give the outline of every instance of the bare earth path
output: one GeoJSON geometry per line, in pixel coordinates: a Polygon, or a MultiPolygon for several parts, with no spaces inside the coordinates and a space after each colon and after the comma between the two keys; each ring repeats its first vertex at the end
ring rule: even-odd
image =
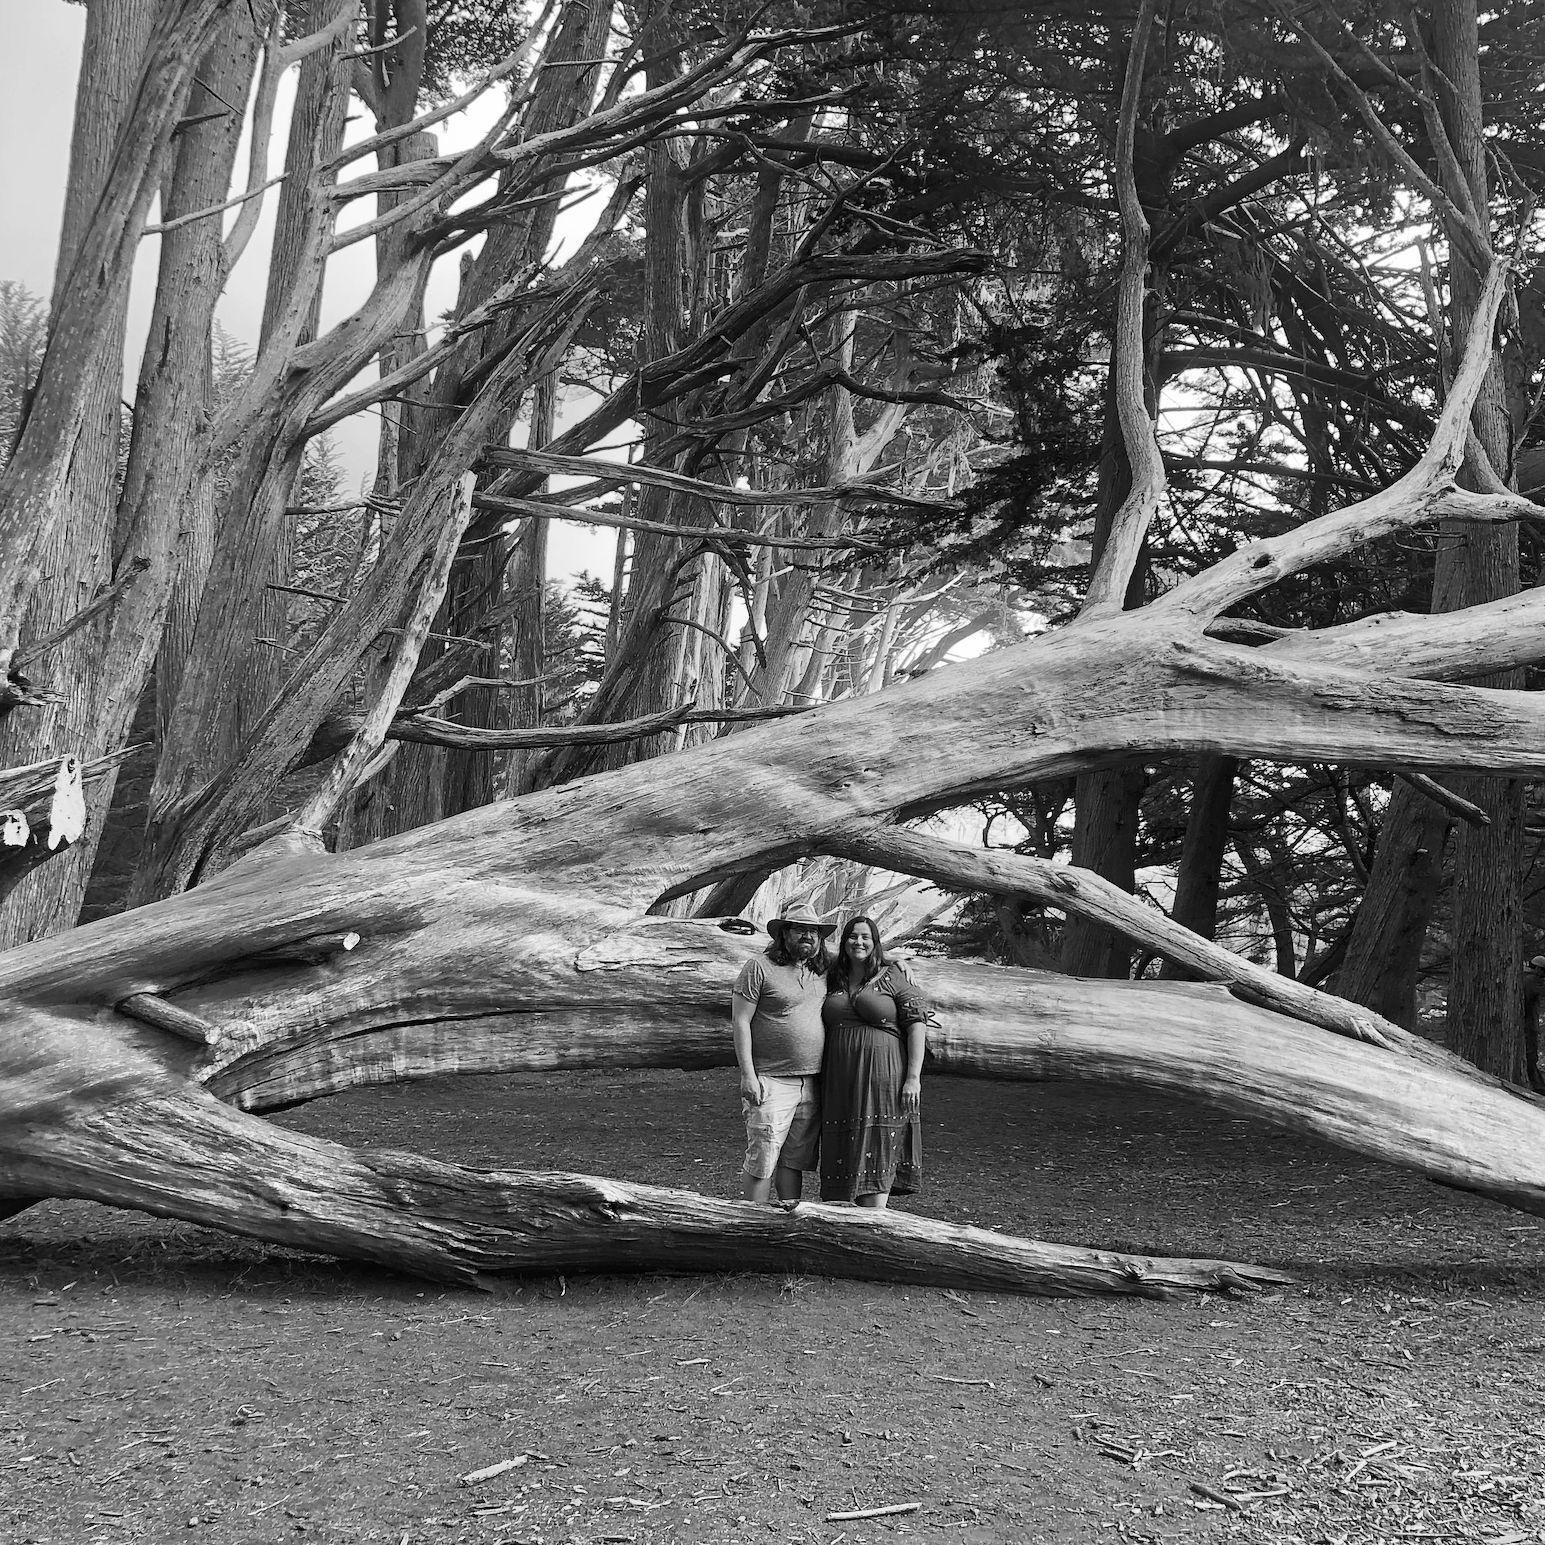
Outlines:
{"type": "MultiPolygon", "coordinates": [[[[1263,1298],[1176,1304],[1009,1299],[798,1278],[611,1278],[509,1282],[490,1294],[456,1293],[81,1204],[47,1204],[0,1225],[0,1541],[5,1545],[186,1540],[218,1545],[629,1542],[1238,1540],[1280,1543],[1545,1539],[1545,1228],[1524,1216],[1228,1118],[1137,1093],[934,1079],[925,1086],[928,1188],[915,1210],[1075,1243],[1269,1261],[1300,1274],[1301,1285],[1263,1298]],[[859,1521],[827,1515],[910,1503],[916,1511],[859,1521]],[[460,1478],[512,1459],[518,1463],[472,1485],[460,1478]]],[[[325,1135],[496,1165],[566,1168],[734,1194],[739,1130],[729,1072],[489,1078],[365,1091],[281,1117],[325,1135]]]]}

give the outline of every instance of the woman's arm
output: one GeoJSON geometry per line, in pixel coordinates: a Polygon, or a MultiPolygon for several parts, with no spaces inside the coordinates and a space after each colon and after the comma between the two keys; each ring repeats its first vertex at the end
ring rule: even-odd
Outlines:
{"type": "Polygon", "coordinates": [[[896,1005],[897,1021],[904,1037],[906,1050],[906,1066],[901,1092],[901,1103],[904,1111],[917,1112],[920,1108],[920,1077],[926,1050],[928,1005],[914,984],[900,968],[893,968],[892,993],[896,1005]]]}
{"type": "Polygon", "coordinates": [[[901,1103],[904,1111],[915,1112],[920,1111],[920,1077],[926,1049],[926,1022],[919,1020],[906,1027],[906,1069],[901,1091],[901,1103]]]}

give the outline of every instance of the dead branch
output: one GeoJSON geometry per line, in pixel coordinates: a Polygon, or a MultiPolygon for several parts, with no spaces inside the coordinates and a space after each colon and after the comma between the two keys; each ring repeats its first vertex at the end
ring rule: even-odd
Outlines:
{"type": "Polygon", "coordinates": [[[1472,826],[1487,827],[1491,825],[1491,818],[1484,810],[1450,790],[1426,775],[1395,769],[1394,775],[1437,805],[1472,826]]]}
{"type": "Polygon", "coordinates": [[[150,560],[139,556],[128,563],[121,574],[95,598],[54,632],[18,651],[14,657],[14,666],[20,668],[36,659],[111,608],[118,600],[150,566],[150,560]]]}
{"type": "Polygon", "coordinates": [[[956,889],[1026,897],[1113,928],[1135,942],[1195,972],[1201,979],[1224,982],[1241,991],[1248,999],[1342,1035],[1390,1049],[1397,1045],[1409,1055],[1423,1057],[1429,1045],[1358,1005],[1315,990],[1259,966],[1176,923],[1091,871],[997,850],[974,850],[901,827],[886,824],[823,839],[822,850],[860,862],[925,878],[956,889]]]}
{"type": "Polygon", "coordinates": [[[799,550],[884,551],[883,545],[860,538],[797,537],[765,534],[717,525],[687,526],[612,514],[587,507],[509,495],[478,493],[474,498],[474,505],[485,512],[538,518],[551,518],[604,527],[677,536],[721,546],[742,547],[764,547],[799,550]]]}
{"type": "Polygon", "coordinates": [[[145,225],[143,235],[160,235],[183,228],[196,222],[218,216],[231,209],[259,197],[269,189],[282,183],[287,179],[288,173],[281,173],[256,186],[217,204],[193,211],[169,221],[145,225]]]}
{"type": "Polygon", "coordinates": [[[712,482],[647,464],[616,464],[589,457],[493,446],[484,448],[481,459],[484,464],[590,478],[592,483],[551,496],[563,500],[589,497],[593,489],[622,485],[656,486],[697,495],[712,503],[754,507],[774,507],[841,502],[847,500],[894,504],[931,512],[955,511],[956,506],[949,501],[928,499],[868,482],[847,482],[826,487],[759,490],[712,482]]]}
{"type": "MultiPolygon", "coordinates": [[[[650,715],[616,723],[507,729],[485,728],[442,719],[418,710],[401,711],[386,730],[386,739],[466,750],[550,749],[570,746],[618,744],[694,724],[746,723],[785,718],[813,711],[811,707],[786,705],[749,709],[698,709],[691,704],[650,715]]],[[[362,716],[341,715],[323,722],[305,759],[316,762],[336,753],[337,743],[344,735],[356,733],[362,716]]]]}
{"type": "MultiPolygon", "coordinates": [[[[56,785],[61,759],[53,757],[41,761],[0,771],[0,803],[24,807],[52,792],[56,785]]],[[[83,784],[89,784],[102,778],[132,757],[146,750],[148,745],[140,743],[89,760],[81,764],[81,777],[83,784]]]]}
{"type": "Polygon", "coordinates": [[[1265,652],[1276,658],[1298,662],[1309,668],[1323,666],[1438,680],[1461,680],[1545,659],[1545,592],[1535,589],[1458,611],[1434,614],[1379,613],[1352,623],[1310,632],[1298,632],[1268,643],[1265,652]]]}
{"type": "Polygon", "coordinates": [[[320,834],[380,748],[410,684],[421,651],[448,584],[453,561],[472,510],[471,496],[477,476],[470,472],[464,475],[452,501],[452,511],[439,525],[432,550],[425,557],[423,578],[409,587],[413,597],[412,610],[398,638],[380,694],[323,781],[297,815],[293,829],[320,838],[320,834]]]}
{"type": "Polygon", "coordinates": [[[217,1038],[217,1033],[208,1022],[153,993],[130,994],[115,1005],[119,1013],[146,1025],[169,1032],[184,1040],[200,1045],[211,1045],[217,1038]]]}

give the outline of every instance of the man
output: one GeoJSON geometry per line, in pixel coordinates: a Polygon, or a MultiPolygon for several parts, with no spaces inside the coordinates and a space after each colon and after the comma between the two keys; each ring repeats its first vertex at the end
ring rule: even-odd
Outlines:
{"type": "Polygon", "coordinates": [[[766,925],[773,942],[764,955],[748,960],[734,983],[731,1015],[747,1139],[743,1175],[743,1197],[754,1202],[796,1202],[802,1193],[802,1172],[816,1165],[820,1130],[819,1077],[824,1041],[821,1013],[828,962],[824,943],[836,929],[806,908],[788,908],[766,925]]]}

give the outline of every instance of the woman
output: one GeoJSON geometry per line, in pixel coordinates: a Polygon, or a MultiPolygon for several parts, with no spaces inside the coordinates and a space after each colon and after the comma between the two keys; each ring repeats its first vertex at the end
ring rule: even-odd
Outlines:
{"type": "Polygon", "coordinates": [[[845,924],[821,1013],[826,1035],[822,1071],[821,1200],[852,1202],[867,1208],[885,1208],[890,1195],[915,1193],[921,1182],[920,1077],[926,1042],[927,1004],[899,967],[887,959],[875,922],[860,915],[845,924]]]}

